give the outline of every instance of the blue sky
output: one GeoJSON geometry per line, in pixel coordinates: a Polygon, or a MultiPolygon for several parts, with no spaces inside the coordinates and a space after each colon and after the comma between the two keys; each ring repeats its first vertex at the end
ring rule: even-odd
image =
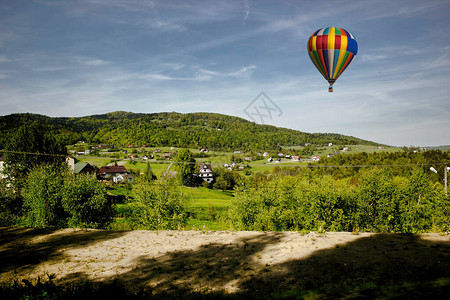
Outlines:
{"type": "Polygon", "coordinates": [[[345,134],[396,146],[418,146],[450,144],[450,17],[450,1],[415,1],[411,0],[367,1],[170,1],[133,0],[0,0],[0,116],[23,111],[53,116],[83,116],[120,110],[145,113],[172,111],[181,112],[216,112],[250,119],[244,110],[252,103],[259,105],[257,97],[263,91],[283,113],[264,118],[263,123],[310,132],[329,132],[345,134]],[[345,28],[357,38],[359,48],[357,57],[335,84],[333,93],[328,93],[328,84],[312,64],[306,50],[306,41],[315,30],[330,26],[345,28]]]}

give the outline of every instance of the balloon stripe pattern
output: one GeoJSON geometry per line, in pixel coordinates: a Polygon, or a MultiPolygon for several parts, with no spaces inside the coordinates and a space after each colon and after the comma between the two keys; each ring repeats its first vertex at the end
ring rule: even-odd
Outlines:
{"type": "Polygon", "coordinates": [[[312,34],[308,41],[307,48],[310,57],[315,66],[327,81],[332,85],[340,75],[341,75],[354,59],[357,53],[358,49],[357,41],[353,35],[345,29],[334,27],[326,27],[318,30],[312,34]]]}

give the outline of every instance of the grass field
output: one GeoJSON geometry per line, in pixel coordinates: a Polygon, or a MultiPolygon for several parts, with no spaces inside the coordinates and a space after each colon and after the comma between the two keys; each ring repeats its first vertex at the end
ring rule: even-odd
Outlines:
{"type": "MultiPolygon", "coordinates": [[[[224,224],[220,222],[220,218],[225,214],[231,204],[233,197],[233,193],[229,191],[221,191],[200,187],[196,188],[186,187],[181,187],[181,191],[186,198],[186,210],[190,217],[187,225],[185,229],[220,230],[224,230],[224,224]]],[[[112,185],[107,188],[110,194],[120,197],[113,197],[121,200],[115,204],[117,217],[110,226],[110,229],[124,229],[126,230],[131,229],[131,225],[127,219],[131,213],[131,203],[125,199],[132,200],[134,196],[131,186],[119,184],[120,185],[112,185]]]]}

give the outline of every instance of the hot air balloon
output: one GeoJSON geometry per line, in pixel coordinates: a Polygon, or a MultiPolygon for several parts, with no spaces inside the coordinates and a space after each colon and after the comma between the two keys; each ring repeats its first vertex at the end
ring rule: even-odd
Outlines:
{"type": "Polygon", "coordinates": [[[333,92],[333,84],[351,63],[357,54],[358,48],[357,42],[354,36],[348,31],[344,29],[336,27],[326,27],[318,30],[312,34],[307,43],[307,49],[310,57],[315,66],[329,83],[329,92],[333,92]]]}

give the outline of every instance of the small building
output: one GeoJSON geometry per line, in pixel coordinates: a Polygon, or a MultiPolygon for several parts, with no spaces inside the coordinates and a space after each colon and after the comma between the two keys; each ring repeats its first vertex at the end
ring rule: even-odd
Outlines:
{"type": "Polygon", "coordinates": [[[120,174],[117,176],[113,177],[113,182],[116,183],[127,182],[132,182],[134,178],[131,174],[120,174]]]}
{"type": "Polygon", "coordinates": [[[199,176],[202,180],[207,182],[210,183],[214,180],[214,177],[211,165],[212,164],[200,163],[199,168],[199,176]]]}
{"type": "Polygon", "coordinates": [[[313,155],[312,160],[317,162],[318,161],[322,158],[319,156],[314,156],[313,155]]]}
{"type": "Polygon", "coordinates": [[[74,174],[96,174],[97,170],[98,169],[88,163],[75,163],[73,169],[74,174]]]}
{"type": "Polygon", "coordinates": [[[102,166],[98,172],[97,173],[98,178],[101,180],[111,180],[115,177],[119,176],[120,175],[127,175],[131,173],[123,166],[102,166]]]}
{"type": "Polygon", "coordinates": [[[291,161],[298,162],[300,161],[300,157],[298,156],[292,156],[291,161]]]}

